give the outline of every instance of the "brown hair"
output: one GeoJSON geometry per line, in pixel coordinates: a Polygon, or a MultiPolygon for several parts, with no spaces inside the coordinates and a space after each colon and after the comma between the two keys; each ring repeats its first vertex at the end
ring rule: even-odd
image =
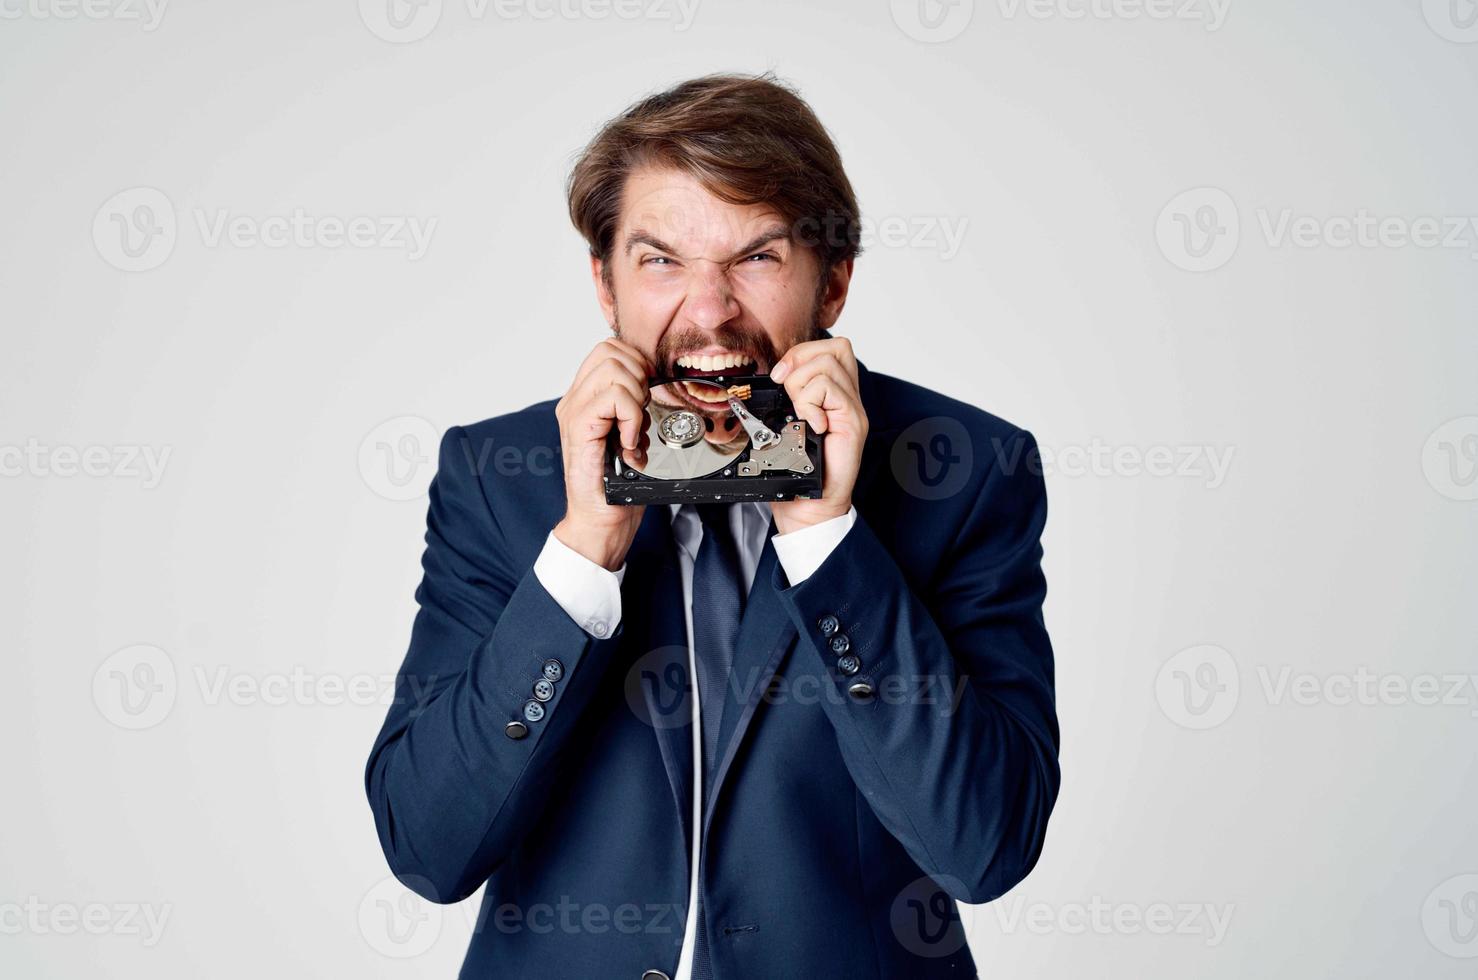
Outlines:
{"type": "Polygon", "coordinates": [[[690,174],[715,196],[734,205],[766,204],[774,208],[790,226],[796,241],[817,251],[823,279],[835,264],[858,255],[860,228],[857,202],[836,147],[813,111],[793,88],[768,73],[756,76],[718,74],[690,80],[638,102],[604,125],[575,162],[566,186],[570,218],[588,243],[591,255],[607,264],[620,214],[621,198],[627,176],[644,165],[666,165],[690,174]]]}

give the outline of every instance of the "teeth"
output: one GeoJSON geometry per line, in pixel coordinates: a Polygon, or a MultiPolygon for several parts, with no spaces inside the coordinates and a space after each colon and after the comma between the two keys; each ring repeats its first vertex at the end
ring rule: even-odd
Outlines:
{"type": "Polygon", "coordinates": [[[714,371],[730,369],[753,363],[752,359],[745,355],[737,353],[726,353],[718,355],[685,355],[678,358],[676,362],[678,366],[701,371],[714,371]]]}
{"type": "Polygon", "coordinates": [[[714,385],[689,382],[685,382],[683,386],[687,393],[698,401],[715,404],[727,403],[729,397],[727,391],[714,385]]]}

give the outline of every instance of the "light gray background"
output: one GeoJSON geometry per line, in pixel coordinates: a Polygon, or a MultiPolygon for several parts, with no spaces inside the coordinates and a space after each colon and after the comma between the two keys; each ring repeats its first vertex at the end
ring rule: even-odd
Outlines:
{"type": "Polygon", "coordinates": [[[0,391],[3,830],[0,834],[0,972],[15,977],[454,976],[472,912],[398,903],[362,796],[362,767],[408,635],[436,432],[559,394],[603,327],[560,193],[569,161],[598,123],[641,94],[696,73],[771,68],[798,84],[836,136],[874,234],[840,325],[867,364],[969,400],[1032,430],[1051,457],[1047,616],[1057,651],[1064,784],[1041,865],[1005,900],[966,912],[981,971],[993,977],[1471,977],[1478,950],[1475,751],[1478,606],[1472,599],[1478,524],[1478,229],[1463,223],[1478,213],[1478,34],[1471,0],[1290,4],[1273,0],[1030,3],[722,2],[626,6],[429,4],[396,29],[383,1],[167,5],[157,18],[139,0],[0,0],[0,391]],[[334,221],[431,227],[429,248],[334,243],[334,221]],[[300,210],[318,236],[272,248],[254,236],[300,210]],[[1341,222],[1388,221],[1349,246],[1341,222]]]}

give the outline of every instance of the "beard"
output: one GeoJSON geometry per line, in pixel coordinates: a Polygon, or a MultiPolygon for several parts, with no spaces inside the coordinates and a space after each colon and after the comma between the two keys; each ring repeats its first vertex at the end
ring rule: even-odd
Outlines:
{"type": "MultiPolygon", "coordinates": [[[[790,337],[781,339],[778,343],[761,327],[729,323],[712,330],[692,328],[664,332],[651,356],[658,375],[662,377],[679,377],[682,371],[677,364],[678,357],[716,344],[728,351],[748,356],[754,363],[748,373],[767,374],[787,351],[797,344],[821,338],[824,332],[821,323],[821,302],[819,296],[814,303],[806,325],[794,331],[790,337]]],[[[614,333],[617,339],[627,340],[623,333],[618,302],[613,302],[614,333]]]]}
{"type": "MultiPolygon", "coordinates": [[[[763,328],[729,323],[712,330],[690,328],[664,332],[651,359],[657,376],[664,379],[679,379],[650,388],[651,401],[672,409],[685,408],[698,413],[705,421],[705,440],[712,444],[738,444],[744,442],[743,430],[724,400],[716,400],[718,387],[702,380],[703,373],[678,366],[677,360],[685,354],[715,345],[750,358],[753,364],[730,370],[731,374],[768,374],[783,354],[796,344],[822,338],[821,313],[824,296],[824,287],[814,297],[808,323],[777,344],[763,328]]],[[[612,293],[613,328],[616,338],[624,340],[618,303],[612,293]]]]}

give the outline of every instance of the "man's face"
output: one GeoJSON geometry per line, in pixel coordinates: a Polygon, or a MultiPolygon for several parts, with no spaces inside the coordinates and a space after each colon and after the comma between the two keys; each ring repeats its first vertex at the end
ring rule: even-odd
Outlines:
{"type": "MultiPolygon", "coordinates": [[[[852,263],[839,263],[821,286],[819,260],[812,250],[797,243],[789,225],[768,205],[733,205],[713,195],[695,179],[680,171],[656,167],[636,170],[627,180],[608,266],[591,260],[600,302],[618,337],[646,353],[660,375],[679,378],[766,373],[792,345],[811,339],[835,322],[845,298],[852,263]]],[[[702,386],[694,386],[692,408],[702,408],[702,386]]]]}

